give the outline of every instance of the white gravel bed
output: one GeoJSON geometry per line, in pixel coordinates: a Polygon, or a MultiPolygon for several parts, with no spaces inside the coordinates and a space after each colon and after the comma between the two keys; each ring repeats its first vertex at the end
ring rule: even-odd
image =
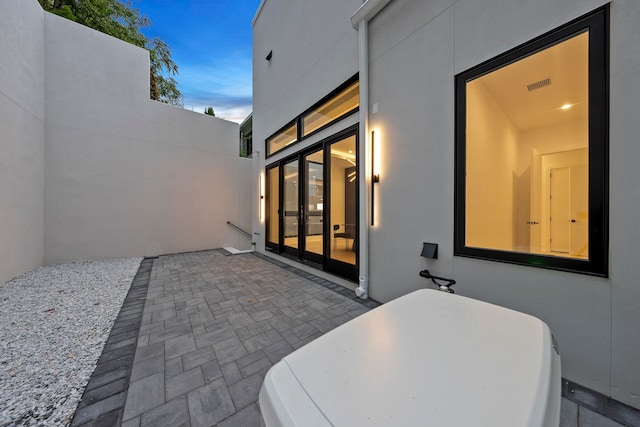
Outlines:
{"type": "Polygon", "coordinates": [[[103,261],[67,263],[39,268],[19,276],[0,286],[0,426],[65,426],[69,424],[93,371],[142,258],[103,261]]]}

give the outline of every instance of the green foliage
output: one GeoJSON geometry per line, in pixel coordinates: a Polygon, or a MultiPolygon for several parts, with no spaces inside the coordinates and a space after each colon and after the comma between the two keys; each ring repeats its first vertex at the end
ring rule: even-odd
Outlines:
{"type": "Polygon", "coordinates": [[[157,38],[150,40],[142,34],[141,29],[151,25],[149,19],[141,15],[139,11],[135,9],[130,1],[125,2],[118,0],[39,0],[43,9],[135,45],[150,50],[150,98],[156,100],[174,105],[183,106],[181,94],[177,87],[177,82],[172,76],[178,74],[178,66],[172,61],[169,47],[162,40],[157,38]]]}
{"type": "Polygon", "coordinates": [[[206,107],[204,112],[206,115],[215,116],[215,115],[214,111],[212,107],[208,107],[207,109],[206,107]]]}

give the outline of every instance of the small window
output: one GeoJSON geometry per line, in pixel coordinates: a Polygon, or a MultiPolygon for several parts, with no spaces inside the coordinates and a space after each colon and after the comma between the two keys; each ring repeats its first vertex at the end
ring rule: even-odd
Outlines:
{"type": "Polygon", "coordinates": [[[282,130],[267,139],[267,156],[271,155],[285,148],[294,143],[298,141],[297,134],[297,122],[293,122],[282,130]]]}
{"type": "Polygon", "coordinates": [[[607,276],[607,251],[608,115],[608,8],[603,8],[533,41],[456,76],[456,205],[455,254],[460,255],[607,276]]]}
{"type": "Polygon", "coordinates": [[[321,128],[331,122],[341,117],[358,108],[359,104],[359,82],[356,81],[324,103],[314,108],[304,115],[302,119],[303,136],[306,136],[321,128]]]}

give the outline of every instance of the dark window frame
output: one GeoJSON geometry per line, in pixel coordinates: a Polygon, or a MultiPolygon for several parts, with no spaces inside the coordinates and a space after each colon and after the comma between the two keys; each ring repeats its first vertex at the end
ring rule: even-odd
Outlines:
{"type": "Polygon", "coordinates": [[[288,148],[298,144],[327,128],[359,111],[359,102],[357,107],[330,121],[306,135],[303,135],[303,118],[309,113],[334,97],[352,84],[359,80],[359,74],[355,74],[335,89],[291,120],[271,135],[265,139],[265,147],[266,159],[288,148]],[[275,137],[293,124],[296,124],[297,135],[294,142],[274,152],[270,152],[269,147],[269,142],[275,137]]]}
{"type": "Polygon", "coordinates": [[[307,138],[316,133],[347,116],[359,110],[359,87],[358,90],[358,106],[351,109],[315,129],[307,134],[305,134],[305,130],[304,119],[312,113],[317,111],[320,107],[324,106],[329,102],[335,99],[345,90],[356,83],[360,83],[358,79],[353,77],[344,83],[304,112],[299,116],[300,132],[301,139],[307,138]]]}
{"type": "Polygon", "coordinates": [[[265,141],[265,147],[266,159],[273,155],[287,148],[295,145],[300,142],[300,125],[299,120],[295,119],[290,121],[269,137],[265,141]],[[270,143],[274,138],[278,136],[293,125],[297,126],[296,127],[296,139],[291,143],[273,152],[270,151],[270,143]]]}
{"type": "Polygon", "coordinates": [[[454,255],[597,276],[608,277],[609,205],[609,5],[596,10],[455,76],[455,167],[454,238],[454,255]],[[467,82],[557,44],[588,29],[589,31],[589,179],[589,260],[558,257],[540,254],[505,251],[466,246],[466,178],[466,86],[467,82]]]}

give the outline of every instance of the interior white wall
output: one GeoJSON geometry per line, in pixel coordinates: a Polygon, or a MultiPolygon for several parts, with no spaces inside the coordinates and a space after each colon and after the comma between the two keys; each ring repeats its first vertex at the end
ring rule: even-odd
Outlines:
{"type": "MultiPolygon", "coordinates": [[[[335,157],[331,159],[330,177],[331,183],[330,218],[331,226],[338,224],[339,225],[345,223],[345,169],[352,165],[346,161],[340,158],[335,157]]],[[[344,226],[340,232],[345,232],[344,226]]]]}
{"type": "Polygon", "coordinates": [[[513,250],[513,175],[515,168],[519,138],[518,132],[505,112],[479,79],[467,85],[467,126],[467,144],[466,151],[468,160],[466,171],[466,206],[468,214],[466,220],[466,245],[474,247],[488,247],[500,250],[513,250]]]}
{"type": "Polygon", "coordinates": [[[149,100],[149,60],[147,51],[51,14],[46,14],[46,137],[45,196],[45,264],[69,260],[154,255],[229,246],[249,249],[252,240],[225,224],[228,220],[250,230],[249,181],[252,160],[238,157],[238,124],[149,100]]]}
{"type": "Polygon", "coordinates": [[[0,283],[31,269],[42,265],[44,254],[43,240],[44,236],[44,203],[43,199],[44,185],[44,21],[44,13],[36,1],[15,1],[1,0],[0,5],[0,59],[0,158],[0,283]]]}
{"type": "MultiPolygon", "coordinates": [[[[427,267],[435,274],[456,279],[456,292],[536,315],[548,323],[558,339],[562,354],[563,376],[640,409],[640,379],[636,362],[640,359],[640,336],[637,332],[640,286],[634,266],[640,255],[640,227],[635,223],[640,200],[638,160],[640,156],[640,146],[634,142],[640,130],[637,116],[640,87],[635,83],[640,65],[640,34],[637,30],[640,7],[634,0],[613,0],[611,7],[610,240],[610,276],[602,278],[453,256],[454,138],[454,79],[455,75],[566,23],[607,3],[603,0],[542,0],[535,2],[504,0],[408,0],[392,2],[369,23],[370,67],[370,108],[377,104],[379,113],[369,116],[381,150],[381,182],[376,185],[376,224],[370,233],[370,296],[383,302],[429,285],[417,273],[427,267]],[[439,260],[425,260],[419,256],[424,241],[439,243],[439,260]]],[[[339,39],[317,26],[333,25],[352,15],[359,3],[348,10],[336,4],[321,4],[325,11],[317,15],[300,14],[313,6],[305,4],[285,5],[279,0],[268,0],[254,25],[254,40],[258,49],[254,51],[254,127],[257,148],[267,136],[345,80],[335,77],[353,70],[332,47],[339,39]],[[286,45],[284,37],[325,40],[327,34],[335,43],[309,45],[311,62],[301,64],[294,59],[294,50],[276,66],[290,73],[277,73],[274,61],[286,45]],[[286,23],[297,15],[292,36],[286,23]],[[263,59],[270,48],[274,56],[271,65],[263,59]],[[289,18],[283,21],[276,16],[280,14],[289,18]],[[315,74],[314,66],[325,72],[315,74]],[[329,71],[325,63],[337,68],[329,71]],[[313,88],[323,88],[318,95],[313,88]]],[[[352,44],[357,40],[357,31],[347,37],[352,44]]]]}

